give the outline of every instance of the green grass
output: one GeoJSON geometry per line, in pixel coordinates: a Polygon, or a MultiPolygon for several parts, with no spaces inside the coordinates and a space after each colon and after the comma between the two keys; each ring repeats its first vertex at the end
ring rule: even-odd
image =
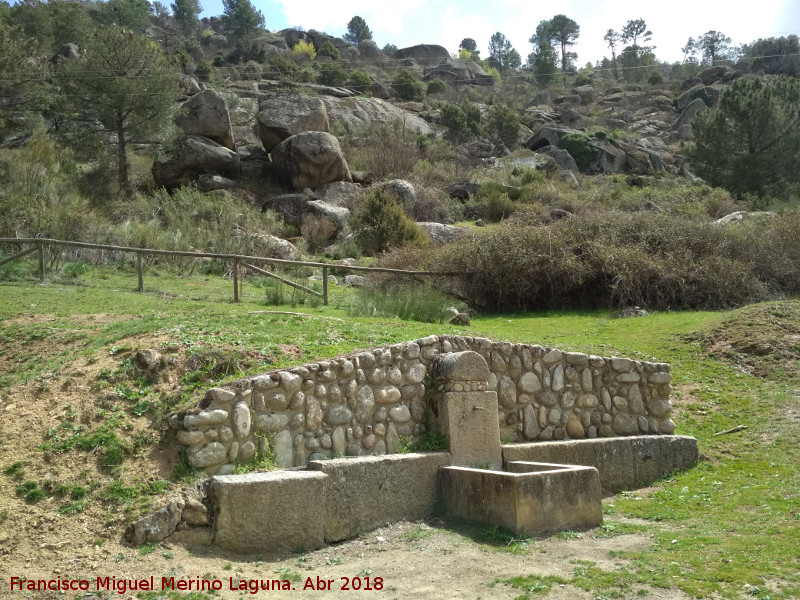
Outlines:
{"type": "MultiPolygon", "coordinates": [[[[653,537],[648,550],[618,554],[625,568],[610,572],[588,564],[575,565],[570,584],[589,589],[597,597],[613,597],[649,588],[678,589],[693,597],[739,598],[748,589],[750,596],[786,600],[800,596],[800,450],[796,441],[800,435],[800,372],[797,352],[787,345],[780,353],[742,360],[749,346],[738,343],[772,322],[795,324],[798,302],[763,304],[732,312],[662,312],[645,318],[613,319],[603,311],[474,316],[468,335],[543,345],[605,356],[615,355],[671,363],[677,433],[696,436],[705,459],[694,469],[661,481],[649,496],[630,491],[605,502],[605,527],[582,535],[605,537],[639,532],[653,537]],[[718,354],[711,342],[720,338],[722,327],[738,351],[718,354]],[[748,430],[734,435],[714,436],[715,432],[744,424],[748,430]],[[642,525],[628,525],[628,518],[641,519],[642,525]],[[780,356],[780,365],[769,366],[773,356],[780,356]]],[[[342,303],[302,309],[308,316],[249,313],[266,310],[259,294],[245,295],[241,304],[230,303],[228,282],[214,278],[176,278],[163,273],[158,283],[163,292],[135,293],[131,281],[111,272],[105,280],[83,286],[5,282],[0,285],[0,319],[49,314],[48,321],[0,322],[0,351],[14,351],[16,360],[0,376],[0,390],[28,381],[47,382],[45,377],[115,348],[123,360],[136,335],[164,335],[174,344],[206,352],[217,347],[259,353],[262,358],[233,375],[287,366],[438,333],[462,333],[461,328],[378,317],[348,317],[342,303]],[[100,324],[70,318],[72,314],[121,314],[127,319],[100,324]],[[46,354],[27,357],[25,346],[46,343],[46,354]],[[297,349],[290,354],[281,350],[285,345],[297,349]]],[[[52,448],[104,448],[102,424],[118,422],[111,432],[121,427],[138,400],[120,400],[124,410],[110,410],[94,431],[78,430],[81,425],[68,420],[47,436],[52,448]]],[[[463,535],[486,547],[530,551],[528,542],[479,528],[463,535]]],[[[124,506],[152,498],[148,490],[121,484],[98,491],[98,499],[124,506]]],[[[2,472],[18,484],[24,483],[23,465],[5,465],[2,472]]],[[[220,372],[198,385],[198,393],[230,376],[220,372]]],[[[184,465],[176,471],[183,478],[190,470],[184,465]]],[[[109,372],[105,386],[117,384],[109,372]]]]}

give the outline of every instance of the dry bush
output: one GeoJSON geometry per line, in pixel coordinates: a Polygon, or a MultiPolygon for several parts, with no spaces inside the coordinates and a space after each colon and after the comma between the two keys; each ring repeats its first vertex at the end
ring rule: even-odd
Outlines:
{"type": "Polygon", "coordinates": [[[420,157],[416,134],[407,130],[402,122],[397,121],[391,124],[383,124],[370,128],[354,153],[358,161],[373,179],[380,180],[399,178],[404,178],[410,174],[420,157]]]}
{"type": "Polygon", "coordinates": [[[315,215],[307,215],[304,220],[300,228],[300,232],[302,237],[307,243],[309,250],[316,251],[322,248],[336,236],[336,228],[332,221],[328,218],[315,215]]]}
{"type": "Polygon", "coordinates": [[[397,257],[415,260],[413,266],[460,273],[455,282],[458,294],[470,304],[488,311],[501,311],[638,306],[656,309],[713,309],[728,308],[800,291],[800,213],[791,213],[778,218],[762,218],[724,228],[693,217],[641,212],[596,214],[591,212],[549,225],[534,227],[509,223],[504,227],[477,231],[473,236],[433,250],[421,264],[419,256],[397,257]]]}

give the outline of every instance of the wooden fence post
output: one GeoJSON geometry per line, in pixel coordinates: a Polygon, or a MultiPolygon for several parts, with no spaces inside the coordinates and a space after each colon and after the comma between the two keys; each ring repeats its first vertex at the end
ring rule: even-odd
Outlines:
{"type": "Polygon", "coordinates": [[[238,264],[238,260],[235,255],[233,258],[233,272],[234,294],[234,302],[239,303],[239,289],[238,264]]]}
{"type": "Polygon", "coordinates": [[[141,252],[136,251],[136,258],[138,277],[138,290],[141,294],[143,291],[143,276],[142,263],[141,252]]]}
{"type": "Polygon", "coordinates": [[[38,255],[39,271],[39,275],[40,283],[44,282],[45,273],[44,268],[43,243],[40,240],[38,243],[38,255]]]}
{"type": "Polygon", "coordinates": [[[322,268],[323,273],[322,278],[323,276],[323,305],[328,306],[328,270],[327,266],[322,268]]]}

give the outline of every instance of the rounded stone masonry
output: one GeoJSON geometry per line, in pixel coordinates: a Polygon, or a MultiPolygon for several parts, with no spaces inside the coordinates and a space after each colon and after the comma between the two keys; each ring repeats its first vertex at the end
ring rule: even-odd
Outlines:
{"type": "Polygon", "coordinates": [[[192,463],[209,474],[222,473],[253,459],[257,445],[270,443],[282,466],[303,466],[313,454],[314,458],[331,458],[355,452],[374,455],[397,451],[401,436],[418,437],[428,431],[430,394],[465,394],[491,391],[500,403],[488,411],[499,428],[498,438],[512,442],[557,440],[620,436],[663,435],[673,433],[670,366],[664,363],[641,362],[623,358],[606,358],[524,344],[512,344],[481,338],[443,335],[362,351],[341,357],[249,377],[225,388],[211,388],[195,408],[168,416],[175,433],[174,441],[184,448],[192,463]],[[433,390],[426,378],[434,375],[433,390]]]}
{"type": "Polygon", "coordinates": [[[465,351],[445,355],[438,364],[437,377],[444,380],[455,381],[487,382],[489,378],[489,368],[485,359],[479,353],[472,351],[465,351]]]}

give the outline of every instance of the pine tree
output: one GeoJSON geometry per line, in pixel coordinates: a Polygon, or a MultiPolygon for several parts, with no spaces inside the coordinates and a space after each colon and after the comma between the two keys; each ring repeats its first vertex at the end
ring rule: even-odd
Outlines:
{"type": "Polygon", "coordinates": [[[359,16],[354,16],[347,25],[347,32],[344,36],[344,39],[353,45],[358,46],[363,40],[372,40],[372,34],[365,20],[359,16]]]}

